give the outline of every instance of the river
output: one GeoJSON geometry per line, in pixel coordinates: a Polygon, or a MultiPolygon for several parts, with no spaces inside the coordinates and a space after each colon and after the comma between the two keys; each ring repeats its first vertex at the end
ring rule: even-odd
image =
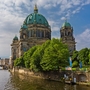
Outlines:
{"type": "Polygon", "coordinates": [[[31,78],[26,77],[24,78],[23,76],[15,74],[13,75],[9,72],[7,71],[9,70],[0,70],[0,90],[90,90],[90,86],[76,85],[69,85],[58,82],[53,81],[45,80],[39,78],[35,78],[29,77],[31,78]]]}

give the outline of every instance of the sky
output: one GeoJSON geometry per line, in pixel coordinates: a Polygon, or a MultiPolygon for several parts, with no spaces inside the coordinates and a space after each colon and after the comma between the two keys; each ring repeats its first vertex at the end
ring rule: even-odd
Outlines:
{"type": "Polygon", "coordinates": [[[73,28],[74,31],[73,32],[75,38],[76,44],[76,50],[81,50],[83,48],[90,48],[90,0],[0,0],[0,57],[3,58],[9,58],[11,54],[11,45],[12,41],[16,34],[19,38],[19,32],[22,24],[25,19],[29,14],[33,13],[34,5],[37,4],[38,9],[38,13],[42,14],[47,20],[51,28],[52,34],[51,32],[52,38],[60,38],[60,29],[62,25],[65,21],[66,18],[68,23],[69,22],[73,28]]]}

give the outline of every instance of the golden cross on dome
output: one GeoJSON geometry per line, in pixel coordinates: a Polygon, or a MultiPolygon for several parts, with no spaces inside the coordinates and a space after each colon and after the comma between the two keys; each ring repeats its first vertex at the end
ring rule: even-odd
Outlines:
{"type": "Polygon", "coordinates": [[[36,12],[37,14],[38,10],[37,5],[36,3],[34,7],[34,12],[36,12]]]}

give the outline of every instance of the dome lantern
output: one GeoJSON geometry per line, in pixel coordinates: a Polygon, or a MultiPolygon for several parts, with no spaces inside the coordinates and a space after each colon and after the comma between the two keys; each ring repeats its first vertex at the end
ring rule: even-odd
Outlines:
{"type": "Polygon", "coordinates": [[[38,9],[36,4],[35,3],[34,9],[34,13],[38,13],[38,9]]]}

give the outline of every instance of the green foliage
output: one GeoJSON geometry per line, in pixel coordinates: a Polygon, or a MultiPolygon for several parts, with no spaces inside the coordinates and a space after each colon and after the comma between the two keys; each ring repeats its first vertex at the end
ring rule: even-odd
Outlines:
{"type": "Polygon", "coordinates": [[[89,60],[88,53],[89,55],[89,51],[88,48],[83,48],[85,49],[80,50],[78,56],[79,60],[81,60],[83,64],[84,65],[88,65],[89,60]]]}
{"type": "Polygon", "coordinates": [[[78,60],[78,51],[75,51],[73,52],[72,61],[74,61],[78,60]]]}
{"type": "Polygon", "coordinates": [[[25,62],[25,66],[26,68],[30,68],[31,57],[37,48],[37,46],[35,46],[31,48],[26,52],[24,53],[23,58],[25,62]]]}
{"type": "Polygon", "coordinates": [[[72,67],[79,67],[79,63],[76,61],[74,61],[72,65],[72,67]]]}
{"type": "Polygon", "coordinates": [[[42,58],[42,50],[41,46],[37,46],[37,48],[31,57],[31,59],[30,68],[34,70],[35,71],[39,70],[40,68],[41,70],[40,62],[42,58]]]}
{"type": "Polygon", "coordinates": [[[73,62],[72,67],[79,67],[79,62],[78,55],[78,51],[74,51],[73,53],[72,60],[72,64],[73,62]]]}
{"type": "Polygon", "coordinates": [[[89,60],[88,64],[90,65],[90,50],[89,48],[89,52],[88,56],[89,60]]]}
{"type": "Polygon", "coordinates": [[[81,68],[78,70],[83,71],[87,71],[89,69],[85,68],[81,68]]]}
{"type": "Polygon", "coordinates": [[[84,48],[79,51],[74,51],[73,54],[72,58],[73,66],[74,67],[78,67],[81,60],[83,67],[87,65],[90,65],[90,49],[86,48],[84,48]]]}
{"type": "Polygon", "coordinates": [[[65,67],[62,67],[61,70],[64,71],[65,69],[65,67]]]}
{"type": "Polygon", "coordinates": [[[68,61],[69,53],[67,46],[60,41],[59,39],[55,39],[53,38],[50,43],[48,47],[49,48],[46,48],[42,59],[40,65],[41,63],[41,67],[42,67],[44,71],[54,70],[58,70],[60,66],[61,67],[64,67],[68,65],[68,61]]]}
{"type": "Polygon", "coordinates": [[[14,66],[20,66],[25,67],[24,61],[22,57],[18,58],[14,61],[14,66]]]}
{"type": "Polygon", "coordinates": [[[76,71],[78,69],[76,68],[72,68],[73,71],[76,71]]]}
{"type": "Polygon", "coordinates": [[[20,66],[18,65],[22,66],[26,66],[24,67],[29,68],[33,70],[34,71],[46,71],[55,70],[59,70],[60,67],[64,67],[69,65],[68,59],[69,55],[69,51],[67,45],[63,44],[61,40],[57,39],[52,38],[54,39],[50,40],[48,40],[44,43],[42,45],[38,45],[31,48],[26,52],[24,54],[21,58],[16,59],[14,64],[16,65],[14,66],[20,66]]]}

